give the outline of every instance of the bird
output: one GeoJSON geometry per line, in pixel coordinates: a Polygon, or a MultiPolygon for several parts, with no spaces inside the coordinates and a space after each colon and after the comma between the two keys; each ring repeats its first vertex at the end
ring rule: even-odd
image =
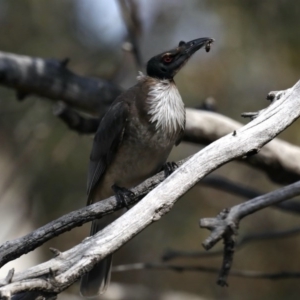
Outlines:
{"type": "MultiPolygon", "coordinates": [[[[175,163],[165,163],[174,145],[178,146],[184,132],[186,120],[185,107],[180,94],[175,84],[174,77],[196,51],[203,47],[208,51],[214,39],[206,37],[196,39],[189,42],[181,41],[176,48],[162,53],[153,57],[147,62],[146,75],[140,72],[137,78],[137,83],[116,98],[101,120],[94,138],[88,170],[87,189],[87,205],[103,200],[115,194],[117,199],[126,205],[127,198],[132,196],[130,189],[164,168],[166,176],[176,169],[175,163]]],[[[88,298],[94,297],[105,292],[110,280],[112,261],[112,255],[109,255],[94,266],[92,270],[82,276],[80,291],[82,296],[88,298]]],[[[109,222],[103,218],[92,222],[90,235],[94,235],[109,222]]]]}

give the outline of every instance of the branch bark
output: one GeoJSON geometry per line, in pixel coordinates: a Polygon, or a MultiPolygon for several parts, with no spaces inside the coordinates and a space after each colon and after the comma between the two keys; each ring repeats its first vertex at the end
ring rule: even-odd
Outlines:
{"type": "Polygon", "coordinates": [[[50,292],[59,293],[76,281],[85,273],[92,269],[95,264],[109,254],[115,251],[149,225],[158,220],[170,210],[177,200],[181,196],[205,176],[217,168],[232,160],[260,150],[263,146],[295,121],[300,115],[300,110],[294,109],[300,106],[300,81],[284,95],[281,100],[274,103],[254,120],[245,126],[237,130],[234,134],[230,134],[216,141],[197,153],[147,195],[137,204],[114,222],[109,225],[92,237],[86,238],[83,242],[67,251],[61,253],[51,260],[22,272],[16,272],[10,284],[4,280],[0,281],[0,296],[7,297],[28,290],[38,290],[44,292],[50,292]]]}
{"type": "Polygon", "coordinates": [[[0,52],[0,84],[13,89],[17,91],[17,96],[19,100],[23,100],[29,94],[41,96],[56,101],[61,100],[73,107],[90,113],[96,115],[102,116],[116,97],[121,93],[121,89],[110,82],[102,79],[80,76],[70,71],[66,66],[67,60],[42,59],[2,52],[0,52]]]}

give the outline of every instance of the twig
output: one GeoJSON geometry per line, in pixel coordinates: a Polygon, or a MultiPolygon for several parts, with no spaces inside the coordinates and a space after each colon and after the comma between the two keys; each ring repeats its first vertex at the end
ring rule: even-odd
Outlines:
{"type": "MultiPolygon", "coordinates": [[[[300,234],[300,227],[296,227],[287,230],[275,232],[270,232],[250,234],[246,235],[238,240],[236,244],[236,251],[241,249],[248,244],[252,242],[261,241],[266,241],[271,239],[288,238],[292,236],[300,234]]],[[[164,252],[162,259],[164,262],[179,258],[203,258],[219,256],[223,254],[223,249],[212,251],[180,251],[171,249],[164,252]]]]}
{"type": "Polygon", "coordinates": [[[66,104],[62,102],[58,102],[53,108],[53,114],[61,119],[71,130],[75,130],[77,132],[81,134],[95,133],[96,132],[100,122],[100,118],[86,118],[82,116],[74,110],[69,108],[66,104]]]}
{"type": "Polygon", "coordinates": [[[140,34],[141,30],[141,22],[138,15],[138,10],[137,3],[131,0],[118,0],[119,5],[121,10],[122,16],[128,32],[128,38],[132,46],[132,52],[133,52],[136,63],[138,69],[141,70],[142,64],[141,54],[139,49],[138,42],[138,35],[140,34]]]}
{"type": "MultiPolygon", "coordinates": [[[[260,196],[264,194],[260,191],[245,186],[239,183],[239,184],[235,183],[228,179],[221,176],[215,175],[209,175],[203,179],[198,183],[201,185],[205,185],[214,188],[243,197],[243,198],[250,199],[260,196]]],[[[285,202],[273,205],[278,208],[287,212],[291,213],[300,214],[300,203],[297,201],[290,200],[285,202]]]]}
{"type": "MultiPolygon", "coordinates": [[[[114,266],[112,270],[115,272],[140,271],[138,270],[162,270],[180,272],[197,272],[216,273],[220,272],[218,268],[209,267],[198,265],[188,266],[190,265],[180,265],[157,263],[133,263],[135,264],[130,264],[114,266]]],[[[245,270],[232,270],[229,276],[235,277],[239,277],[247,279],[264,279],[273,280],[292,279],[300,277],[300,272],[294,272],[284,271],[276,273],[267,273],[255,271],[245,270]]]]}

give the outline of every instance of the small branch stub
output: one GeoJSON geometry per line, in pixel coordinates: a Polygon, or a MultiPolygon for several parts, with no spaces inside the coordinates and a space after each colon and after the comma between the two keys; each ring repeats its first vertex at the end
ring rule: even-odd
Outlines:
{"type": "Polygon", "coordinates": [[[216,218],[206,218],[199,220],[199,224],[201,228],[205,228],[211,231],[211,235],[202,243],[203,247],[207,250],[211,249],[212,247],[226,235],[235,235],[237,234],[238,224],[232,220],[228,220],[227,217],[230,211],[230,210],[226,208],[218,214],[216,218]]]}
{"type": "Polygon", "coordinates": [[[53,253],[55,257],[58,257],[61,253],[58,249],[51,247],[48,249],[53,253]]]}
{"type": "Polygon", "coordinates": [[[13,268],[11,269],[10,269],[5,279],[5,281],[7,284],[11,283],[14,275],[15,269],[13,268]]]}

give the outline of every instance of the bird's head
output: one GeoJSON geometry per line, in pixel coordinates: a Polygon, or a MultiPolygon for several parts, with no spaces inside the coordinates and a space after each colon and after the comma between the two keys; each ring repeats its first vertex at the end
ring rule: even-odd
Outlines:
{"type": "Polygon", "coordinates": [[[214,39],[210,38],[200,38],[187,42],[183,42],[182,40],[176,48],[166,52],[164,52],[150,59],[147,64],[147,75],[151,77],[162,79],[172,79],[176,74],[185,64],[194,53],[201,48],[205,46],[208,52],[210,48],[210,44],[214,42],[214,39]]]}

